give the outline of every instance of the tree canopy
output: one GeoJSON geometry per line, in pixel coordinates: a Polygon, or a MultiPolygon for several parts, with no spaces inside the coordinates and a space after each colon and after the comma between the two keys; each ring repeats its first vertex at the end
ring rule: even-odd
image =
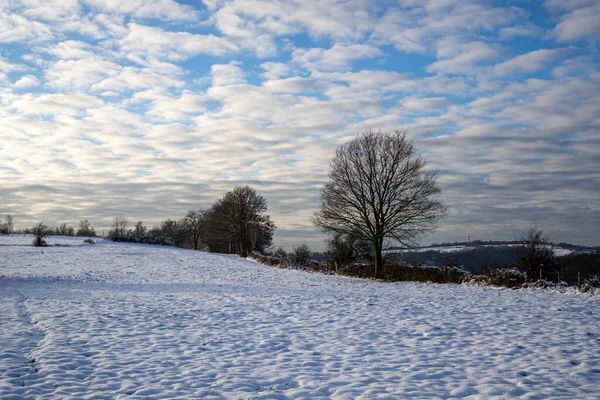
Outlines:
{"type": "Polygon", "coordinates": [[[338,148],[330,165],[329,180],[321,191],[321,203],[313,218],[313,223],[323,231],[348,235],[367,241],[372,244],[375,262],[376,277],[382,264],[382,249],[385,240],[392,240],[407,246],[415,245],[420,237],[436,228],[438,220],[447,213],[448,208],[440,198],[441,190],[436,181],[436,171],[426,170],[426,159],[417,152],[417,148],[404,131],[386,133],[379,130],[368,130],[338,148]]]}

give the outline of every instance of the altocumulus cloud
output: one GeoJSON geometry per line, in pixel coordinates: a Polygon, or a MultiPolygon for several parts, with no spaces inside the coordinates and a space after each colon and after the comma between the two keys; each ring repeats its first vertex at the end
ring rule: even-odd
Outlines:
{"type": "Polygon", "coordinates": [[[90,219],[98,229],[106,228],[117,212],[150,224],[182,216],[186,210],[205,207],[235,185],[251,184],[267,197],[271,214],[278,225],[276,242],[288,247],[305,242],[319,249],[323,238],[309,223],[335,147],[365,128],[407,129],[435,169],[452,212],[428,241],[455,240],[466,238],[507,239],[534,222],[552,232],[554,239],[591,244],[600,243],[600,80],[598,46],[600,6],[596,0],[497,3],[480,1],[401,1],[393,5],[362,0],[269,2],[211,1],[189,5],[172,0],[116,1],[106,0],[18,0],[0,3],[0,213],[11,212],[22,228],[42,219],[49,224],[90,219]]]}

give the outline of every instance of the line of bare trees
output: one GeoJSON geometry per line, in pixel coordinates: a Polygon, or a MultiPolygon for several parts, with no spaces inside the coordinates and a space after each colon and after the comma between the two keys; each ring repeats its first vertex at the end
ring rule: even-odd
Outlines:
{"type": "Polygon", "coordinates": [[[253,251],[263,251],[272,244],[273,234],[275,226],[267,213],[267,204],[266,199],[249,186],[234,188],[219,199],[209,209],[189,210],[181,220],[169,219],[154,227],[149,229],[140,221],[131,227],[127,218],[123,215],[117,215],[109,232],[107,238],[116,241],[122,241],[169,245],[193,249],[199,249],[222,253],[233,253],[246,256],[253,251]]]}
{"type": "Polygon", "coordinates": [[[10,214],[4,214],[4,222],[0,222],[0,234],[28,234],[41,235],[44,237],[52,235],[61,236],[96,237],[96,232],[87,219],[79,221],[79,229],[77,230],[72,226],[65,223],[60,224],[53,228],[46,225],[42,222],[36,223],[32,228],[18,229],[14,229],[14,217],[10,214]]]}

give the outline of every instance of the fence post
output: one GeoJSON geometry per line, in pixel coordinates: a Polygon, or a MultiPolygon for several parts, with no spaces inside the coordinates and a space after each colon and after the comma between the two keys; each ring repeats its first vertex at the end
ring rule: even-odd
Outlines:
{"type": "Polygon", "coordinates": [[[539,280],[542,280],[542,270],[540,267],[539,274],[539,280]]]}
{"type": "Polygon", "coordinates": [[[581,286],[581,280],[580,273],[578,270],[578,287],[580,290],[581,286]]]}

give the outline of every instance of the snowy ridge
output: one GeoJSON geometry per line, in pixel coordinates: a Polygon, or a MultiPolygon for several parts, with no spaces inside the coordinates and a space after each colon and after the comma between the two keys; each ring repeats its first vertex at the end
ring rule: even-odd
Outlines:
{"type": "Polygon", "coordinates": [[[595,398],[600,391],[600,297],[583,294],[408,283],[386,283],[273,268],[235,257],[163,247],[105,242],[79,247],[80,239],[61,239],[72,246],[37,249],[27,245],[30,239],[0,238],[0,398],[161,398],[270,399],[325,398],[595,398]]]}
{"type": "MultiPolygon", "coordinates": [[[[451,253],[469,251],[477,249],[483,247],[515,247],[515,244],[503,244],[501,245],[491,245],[469,246],[465,245],[447,246],[419,247],[421,248],[402,249],[386,250],[385,253],[388,254],[408,252],[420,252],[433,251],[443,253],[451,253]]],[[[559,246],[550,246],[555,256],[559,257],[573,253],[573,251],[569,249],[563,248],[559,246]]]]}

